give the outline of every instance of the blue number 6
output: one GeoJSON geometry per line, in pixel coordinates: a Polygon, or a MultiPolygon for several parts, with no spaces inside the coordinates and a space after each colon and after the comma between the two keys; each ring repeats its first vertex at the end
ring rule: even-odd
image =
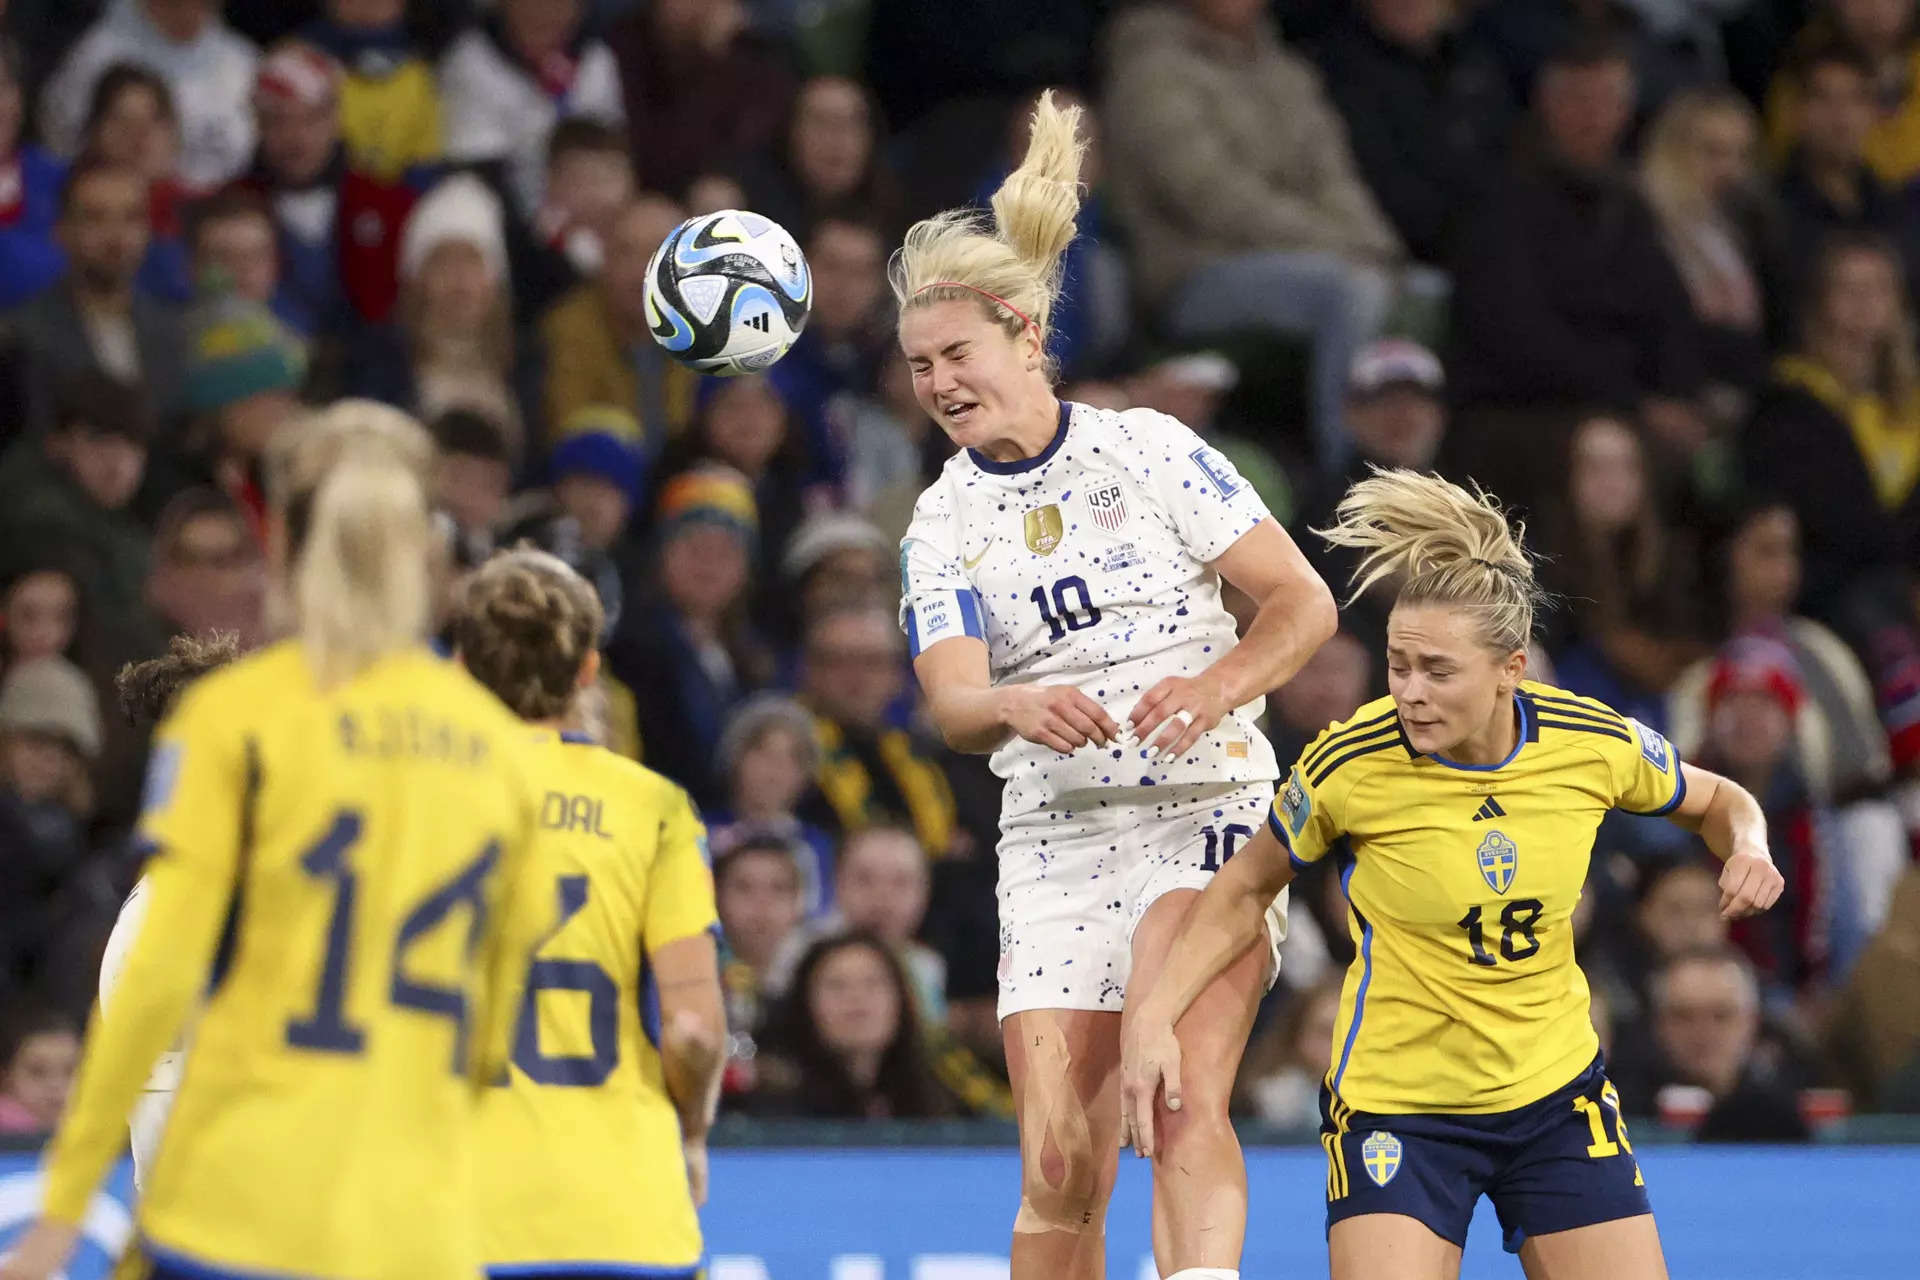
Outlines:
{"type": "MultiPolygon", "coordinates": [[[[617,1066],[619,1050],[617,1009],[619,996],[617,984],[599,965],[590,961],[542,958],[531,963],[511,1060],[526,1076],[537,1084],[568,1087],[590,1087],[602,1084],[617,1066]],[[591,1052],[586,1055],[546,1055],[539,1048],[539,994],[544,991],[585,991],[589,1001],[588,1018],[591,1052]]],[[[559,917],[554,927],[555,933],[588,904],[589,880],[585,875],[561,876],[557,882],[559,917]]]]}

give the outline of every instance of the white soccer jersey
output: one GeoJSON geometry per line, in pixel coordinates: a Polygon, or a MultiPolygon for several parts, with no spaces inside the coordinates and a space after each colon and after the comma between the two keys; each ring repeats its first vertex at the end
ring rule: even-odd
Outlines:
{"type": "MultiPolygon", "coordinates": [[[[168,1115],[184,1069],[186,1054],[186,1034],[157,1060],[144,1091],[129,1118],[132,1154],[134,1159],[136,1187],[140,1185],[153,1166],[168,1115]]],[[[144,879],[138,881],[121,909],[105,947],[99,981],[99,1001],[101,1017],[111,1017],[112,993],[147,913],[146,885],[144,879]]]]}
{"type": "MultiPolygon", "coordinates": [[[[1062,402],[1060,430],[1044,452],[1032,459],[1000,464],[968,450],[956,455],[920,498],[902,545],[902,622],[915,655],[942,639],[970,634],[987,642],[994,683],[1060,683],[1082,689],[1124,727],[1139,698],[1165,677],[1198,674],[1236,643],[1236,624],[1221,602],[1218,575],[1207,566],[1269,514],[1260,499],[1226,459],[1176,419],[1145,408],[1116,412],[1062,402]]],[[[1181,759],[1153,767],[1144,742],[1125,748],[1087,746],[1069,756],[1015,737],[993,754],[990,766],[1004,780],[1003,815],[1030,811],[1063,794],[1091,789],[1184,783],[1272,780],[1279,771],[1270,745],[1255,723],[1265,704],[1261,697],[1232,712],[1181,759]]]]}

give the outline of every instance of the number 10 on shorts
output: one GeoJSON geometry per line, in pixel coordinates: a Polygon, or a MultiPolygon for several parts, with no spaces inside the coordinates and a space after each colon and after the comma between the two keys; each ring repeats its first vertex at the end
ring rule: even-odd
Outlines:
{"type": "Polygon", "coordinates": [[[1237,852],[1240,842],[1251,837],[1254,831],[1247,825],[1235,823],[1219,828],[1209,826],[1203,829],[1204,849],[1201,869],[1208,872],[1216,871],[1237,852]]]}

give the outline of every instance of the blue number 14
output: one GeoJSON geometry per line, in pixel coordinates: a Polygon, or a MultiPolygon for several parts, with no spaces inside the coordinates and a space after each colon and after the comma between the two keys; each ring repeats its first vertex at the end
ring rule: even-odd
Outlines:
{"type": "Polygon", "coordinates": [[[1101,617],[1098,607],[1092,603],[1088,586],[1082,577],[1074,575],[1055,580],[1051,588],[1051,610],[1049,606],[1049,590],[1045,587],[1036,587],[1030,596],[1050,630],[1050,642],[1059,642],[1069,630],[1076,631],[1097,625],[1101,617]],[[1068,603],[1066,597],[1069,590],[1078,595],[1077,607],[1068,603]]]}

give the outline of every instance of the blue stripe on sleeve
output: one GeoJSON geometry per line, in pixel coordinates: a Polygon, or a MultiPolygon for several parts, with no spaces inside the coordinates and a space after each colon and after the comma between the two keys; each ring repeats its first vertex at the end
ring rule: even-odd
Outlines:
{"type": "Polygon", "coordinates": [[[971,589],[956,592],[963,629],[966,635],[984,640],[985,636],[978,593],[971,589]]]}
{"type": "Polygon", "coordinates": [[[910,658],[917,658],[921,651],[916,611],[913,607],[909,606],[906,612],[907,630],[910,658]]]}
{"type": "Polygon", "coordinates": [[[1652,816],[1663,816],[1670,813],[1680,805],[1685,797],[1687,788],[1684,773],[1677,753],[1668,747],[1673,762],[1676,782],[1674,793],[1667,803],[1652,812],[1652,816]]]}

